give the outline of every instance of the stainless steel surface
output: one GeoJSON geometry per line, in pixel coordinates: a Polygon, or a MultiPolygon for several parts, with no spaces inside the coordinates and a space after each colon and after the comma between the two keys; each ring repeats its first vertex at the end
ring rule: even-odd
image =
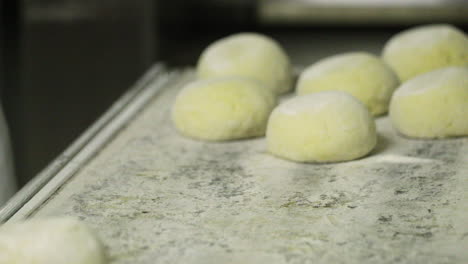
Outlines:
{"type": "MultiPolygon", "coordinates": [[[[170,119],[170,109],[176,95],[183,85],[194,79],[191,71],[174,74],[170,82],[158,84],[158,77],[144,89],[158,89],[159,93],[132,119],[117,116],[124,128],[116,131],[111,122],[102,130],[119,132],[95,155],[88,155],[98,146],[91,141],[81,153],[92,158],[84,163],[73,164],[73,159],[53,180],[10,220],[14,221],[26,217],[42,217],[54,215],[72,215],[80,218],[96,229],[109,251],[112,263],[309,263],[463,263],[468,257],[467,223],[468,205],[468,138],[437,140],[415,140],[402,137],[394,131],[387,117],[376,119],[379,136],[378,146],[370,155],[359,160],[333,164],[300,164],[278,159],[265,152],[265,140],[261,138],[218,143],[200,142],[181,137],[175,130],[170,119]],[[66,173],[67,167],[74,171],[78,168],[77,173],[66,173]]],[[[138,95],[132,101],[141,100],[138,95]]]]}
{"type": "Polygon", "coordinates": [[[106,144],[122,127],[127,122],[137,113],[158,90],[158,87],[167,81],[167,77],[165,69],[162,64],[157,64],[150,69],[141,79],[118,100],[112,105],[108,111],[89,128],[60,155],[17,193],[11,199],[5,206],[0,209],[0,223],[5,222],[21,208],[23,214],[35,209],[47,199],[70,177],[106,144]],[[155,81],[156,78],[158,81],[158,86],[150,86],[157,89],[148,89],[150,83],[155,81]],[[33,202],[29,201],[34,197],[33,202]],[[27,209],[22,207],[27,206],[27,209]]]}
{"type": "Polygon", "coordinates": [[[468,1],[462,0],[383,0],[376,1],[374,0],[259,0],[258,17],[260,22],[264,24],[338,24],[342,23],[353,24],[363,24],[367,25],[378,24],[407,24],[422,23],[449,22],[468,23],[468,1]]]}

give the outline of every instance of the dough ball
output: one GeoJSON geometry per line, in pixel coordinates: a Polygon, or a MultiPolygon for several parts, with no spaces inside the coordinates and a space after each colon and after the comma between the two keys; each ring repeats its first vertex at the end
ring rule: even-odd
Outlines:
{"type": "Polygon", "coordinates": [[[428,25],[414,28],[401,32],[390,39],[385,46],[383,52],[383,58],[394,70],[402,82],[418,75],[437,69],[449,66],[468,66],[468,38],[463,32],[452,26],[448,25],[428,25]]]}
{"type": "Polygon", "coordinates": [[[390,106],[390,117],[395,128],[401,133],[409,137],[422,138],[439,138],[468,135],[468,68],[460,67],[449,67],[430,72],[419,76],[412,79],[403,84],[393,95],[390,106]]]}
{"type": "Polygon", "coordinates": [[[376,144],[376,133],[375,122],[366,107],[357,99],[345,92],[339,91],[325,91],[296,97],[276,107],[270,117],[266,135],[269,152],[277,156],[294,161],[305,162],[333,162],[351,160],[364,156],[372,150],[376,144]]]}
{"type": "Polygon", "coordinates": [[[23,263],[46,264],[103,264],[107,262],[103,247],[94,234],[86,225],[73,218],[54,218],[50,219],[36,219],[18,223],[8,223],[0,227],[0,263],[23,263]]]}
{"type": "Polygon", "coordinates": [[[364,52],[351,52],[337,55],[324,59],[308,67],[299,77],[297,88],[298,95],[330,90],[338,90],[348,92],[365,104],[373,115],[379,115],[387,112],[390,99],[393,92],[399,84],[398,78],[388,66],[384,64],[382,60],[375,56],[364,52]]]}
{"type": "Polygon", "coordinates": [[[292,88],[292,71],[289,59],[287,55],[276,41],[266,36],[254,33],[240,33],[218,40],[207,47],[200,56],[197,67],[197,73],[199,78],[208,78],[224,76],[234,76],[249,77],[263,82],[268,88],[273,90],[277,94],[285,93],[292,88]]]}
{"type": "Polygon", "coordinates": [[[272,92],[264,87],[262,83],[254,80],[240,77],[222,77],[213,79],[199,80],[189,84],[182,89],[178,95],[174,104],[172,114],[173,120],[178,130],[184,135],[197,139],[215,141],[230,140],[264,135],[267,121],[269,115],[276,104],[276,97],[272,92]]]}

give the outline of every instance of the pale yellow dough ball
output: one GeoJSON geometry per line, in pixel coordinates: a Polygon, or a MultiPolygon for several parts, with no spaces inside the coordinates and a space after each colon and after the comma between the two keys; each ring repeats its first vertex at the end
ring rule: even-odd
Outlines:
{"type": "Polygon", "coordinates": [[[414,78],[401,85],[393,95],[390,106],[390,117],[395,128],[401,133],[409,137],[422,138],[441,138],[468,135],[468,68],[464,67],[448,67],[427,73],[414,78]]]}
{"type": "Polygon", "coordinates": [[[316,63],[310,66],[300,75],[297,86],[297,93],[300,95],[304,94],[330,90],[338,90],[348,92],[365,104],[373,115],[379,115],[387,112],[390,99],[393,92],[399,83],[398,79],[391,69],[379,58],[371,54],[363,52],[351,52],[333,56],[323,59],[316,63]]]}
{"type": "Polygon", "coordinates": [[[0,263],[10,263],[59,264],[101,264],[108,263],[104,248],[95,235],[85,224],[74,218],[62,217],[61,218],[39,219],[35,219],[17,223],[8,223],[0,227],[0,263]]]}
{"type": "Polygon", "coordinates": [[[197,139],[212,141],[218,141],[229,140],[252,137],[264,135],[267,121],[269,115],[276,104],[276,96],[261,83],[255,80],[238,77],[226,77],[203,80],[198,80],[185,86],[180,92],[177,97],[172,110],[172,118],[174,123],[177,128],[183,135],[197,139]]]}
{"type": "Polygon", "coordinates": [[[266,36],[255,33],[240,33],[226,37],[215,42],[210,45],[204,50],[199,59],[197,66],[197,73],[199,78],[208,78],[226,76],[239,76],[252,78],[262,82],[277,95],[289,91],[292,87],[292,71],[289,59],[285,52],[276,41],[266,36]]]}
{"type": "Polygon", "coordinates": [[[289,100],[275,108],[270,117],[266,135],[269,152],[279,157],[300,162],[336,162],[356,159],[369,153],[376,144],[376,130],[373,118],[365,106],[352,96],[347,93],[339,91],[328,91],[299,96],[289,100]]]}
{"type": "Polygon", "coordinates": [[[402,82],[421,74],[444,67],[453,66],[468,66],[468,38],[463,32],[452,26],[441,24],[439,25],[430,25],[417,27],[401,32],[390,39],[386,44],[383,51],[383,58],[394,70],[402,82]]]}

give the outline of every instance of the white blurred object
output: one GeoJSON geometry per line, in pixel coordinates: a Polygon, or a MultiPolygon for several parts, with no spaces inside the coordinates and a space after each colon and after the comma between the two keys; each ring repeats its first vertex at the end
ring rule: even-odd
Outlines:
{"type": "Polygon", "coordinates": [[[428,23],[434,23],[442,21],[446,23],[464,23],[468,22],[468,0],[264,0],[260,2],[257,10],[259,22],[263,24],[337,24],[344,23],[348,24],[369,25],[370,23],[402,25],[428,23]]]}
{"type": "Polygon", "coordinates": [[[13,171],[13,160],[10,145],[8,129],[3,113],[1,105],[0,106],[0,207],[13,195],[16,189],[16,186],[13,171]]]}
{"type": "Polygon", "coordinates": [[[336,5],[339,6],[373,6],[377,7],[382,6],[393,6],[408,7],[431,6],[437,6],[455,4],[459,4],[466,0],[296,0],[299,2],[306,4],[332,6],[336,5]]]}

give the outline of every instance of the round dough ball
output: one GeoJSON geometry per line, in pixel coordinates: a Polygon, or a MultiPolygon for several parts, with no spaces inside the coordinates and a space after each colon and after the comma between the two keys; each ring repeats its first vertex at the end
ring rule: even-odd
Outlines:
{"type": "Polygon", "coordinates": [[[249,77],[263,82],[268,88],[273,90],[277,94],[285,93],[292,88],[292,71],[289,59],[287,55],[276,41],[266,36],[254,33],[239,33],[219,40],[211,44],[204,50],[199,59],[197,67],[197,73],[199,78],[208,78],[226,76],[234,76],[249,77]]]}
{"type": "Polygon", "coordinates": [[[172,114],[173,120],[177,128],[183,135],[198,139],[213,141],[218,141],[245,138],[264,135],[267,121],[269,115],[276,104],[276,98],[274,94],[263,86],[260,82],[250,79],[239,77],[226,77],[204,80],[199,80],[189,84],[182,89],[178,95],[174,104],[172,114]]]}
{"type": "Polygon", "coordinates": [[[402,82],[418,75],[437,69],[449,66],[468,66],[468,38],[463,32],[452,26],[448,25],[428,25],[414,28],[401,32],[390,39],[385,46],[383,52],[383,58],[394,70],[402,82]]]}
{"type": "Polygon", "coordinates": [[[330,90],[338,90],[348,92],[365,104],[373,115],[379,115],[387,112],[390,99],[393,92],[399,84],[398,78],[388,66],[376,56],[363,52],[352,52],[337,55],[326,58],[310,66],[300,75],[297,86],[297,92],[299,95],[330,90]]]}
{"type": "Polygon", "coordinates": [[[351,160],[364,156],[372,150],[376,144],[376,133],[375,122],[366,107],[354,97],[345,92],[339,91],[325,91],[296,97],[276,107],[270,117],[266,135],[269,152],[277,156],[294,161],[305,162],[333,162],[351,160]]]}
{"type": "Polygon", "coordinates": [[[0,263],[24,263],[47,264],[103,264],[107,262],[103,247],[92,231],[86,225],[75,219],[66,217],[68,218],[36,219],[18,223],[8,223],[0,227],[0,263]]]}
{"type": "Polygon", "coordinates": [[[449,67],[430,72],[419,76],[412,79],[403,84],[393,95],[390,106],[390,117],[395,128],[401,133],[409,137],[424,138],[439,138],[468,135],[468,68],[460,67],[449,67]]]}

